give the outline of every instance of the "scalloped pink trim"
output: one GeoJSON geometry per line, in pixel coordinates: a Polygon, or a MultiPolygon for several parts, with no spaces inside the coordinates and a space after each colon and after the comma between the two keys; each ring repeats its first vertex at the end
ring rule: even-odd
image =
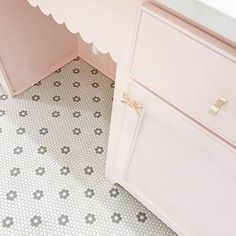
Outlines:
{"type": "Polygon", "coordinates": [[[109,53],[112,59],[116,62],[117,62],[119,57],[115,53],[111,48],[106,48],[99,43],[100,42],[90,36],[89,35],[88,33],[73,29],[72,25],[69,24],[71,23],[64,21],[66,20],[59,20],[55,12],[50,12],[49,10],[45,9],[38,3],[34,4],[33,1],[29,0],[28,0],[29,4],[33,7],[37,8],[45,15],[49,17],[52,17],[55,22],[61,25],[64,24],[69,31],[74,34],[79,33],[82,39],[87,43],[93,43],[96,48],[102,53],[105,54],[109,53]]]}

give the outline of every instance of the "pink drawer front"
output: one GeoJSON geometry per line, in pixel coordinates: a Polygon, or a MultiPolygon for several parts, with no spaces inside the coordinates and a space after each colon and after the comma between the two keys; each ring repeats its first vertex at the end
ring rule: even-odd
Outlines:
{"type": "Polygon", "coordinates": [[[138,29],[131,69],[131,77],[145,86],[177,107],[233,144],[236,144],[236,79],[236,51],[213,38],[192,26],[154,6],[150,4],[143,10],[141,20],[138,29]],[[208,110],[216,101],[219,97],[226,97],[228,101],[215,116],[211,115],[208,110]]]}

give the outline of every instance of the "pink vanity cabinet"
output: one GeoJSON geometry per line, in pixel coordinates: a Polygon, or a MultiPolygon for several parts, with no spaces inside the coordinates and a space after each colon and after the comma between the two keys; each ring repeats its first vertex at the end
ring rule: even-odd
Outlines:
{"type": "Polygon", "coordinates": [[[130,63],[130,67],[124,91],[128,94],[122,98],[122,91],[119,95],[123,101],[119,106],[124,108],[119,146],[115,158],[108,159],[106,174],[108,178],[112,176],[114,182],[118,182],[129,191],[180,235],[193,236],[231,236],[236,235],[235,221],[236,217],[236,151],[235,147],[236,141],[236,50],[180,19],[150,3],[146,3],[142,8],[139,17],[130,63]]]}
{"type": "Polygon", "coordinates": [[[6,0],[0,0],[0,54],[0,82],[8,93],[14,95],[18,94],[31,86],[71,60],[78,55],[78,40],[77,35],[71,33],[66,29],[65,25],[59,25],[49,16],[43,15],[39,9],[31,7],[27,1],[17,0],[12,1],[6,0]]]}

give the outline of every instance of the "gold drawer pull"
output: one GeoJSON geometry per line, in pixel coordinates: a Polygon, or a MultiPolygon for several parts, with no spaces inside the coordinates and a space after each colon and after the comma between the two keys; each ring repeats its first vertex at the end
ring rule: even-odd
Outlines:
{"type": "Polygon", "coordinates": [[[127,93],[123,93],[123,99],[125,100],[120,101],[126,104],[132,108],[133,108],[139,115],[141,111],[143,107],[143,105],[141,103],[134,100],[130,99],[127,93]]]}
{"type": "Polygon", "coordinates": [[[221,98],[218,98],[216,102],[210,107],[209,112],[211,115],[215,116],[220,110],[228,101],[229,100],[223,97],[219,97],[221,98]]]}

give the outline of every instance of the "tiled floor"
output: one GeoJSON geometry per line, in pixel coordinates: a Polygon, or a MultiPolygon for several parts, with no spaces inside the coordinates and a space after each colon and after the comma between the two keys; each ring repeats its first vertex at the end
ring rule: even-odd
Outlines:
{"type": "Polygon", "coordinates": [[[30,89],[15,98],[9,98],[0,87],[0,161],[1,165],[0,172],[0,217],[1,221],[0,236],[18,236],[39,235],[48,236],[69,235],[109,235],[114,236],[123,235],[175,235],[169,228],[153,215],[126,191],[118,186],[114,186],[104,178],[104,171],[114,83],[82,60],[78,58],[73,61],[30,89]]]}

